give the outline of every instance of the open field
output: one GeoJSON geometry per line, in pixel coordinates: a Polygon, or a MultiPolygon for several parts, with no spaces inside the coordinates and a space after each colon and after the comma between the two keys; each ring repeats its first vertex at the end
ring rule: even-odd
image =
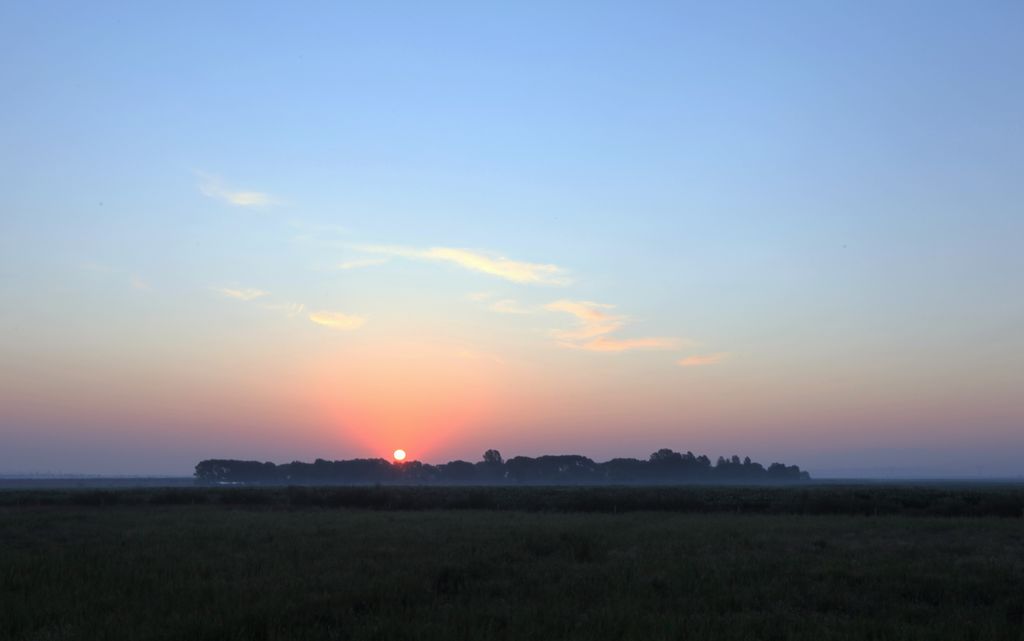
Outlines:
{"type": "Polygon", "coordinates": [[[0,491],[0,506],[80,506],[209,505],[278,508],[345,508],[387,510],[470,510],[584,512],[666,511],[688,513],[735,513],[817,515],[883,515],[1024,518],[1024,484],[947,482],[924,484],[850,484],[615,486],[409,486],[397,485],[323,486],[143,487],[94,487],[0,491]]]}
{"type": "MultiPolygon", "coordinates": [[[[103,639],[519,639],[1024,639],[1024,520],[1019,516],[929,516],[925,499],[950,504],[948,495],[920,494],[929,488],[859,488],[887,506],[903,493],[906,511],[895,515],[780,513],[734,508],[768,492],[775,505],[799,505],[800,488],[607,488],[618,508],[610,509],[585,488],[456,488],[385,488],[219,489],[0,493],[0,638],[24,640],[103,639]],[[656,494],[685,489],[712,505],[732,505],[733,509],[631,510],[620,506],[644,507],[656,494]],[[455,502],[471,496],[519,503],[496,510],[444,504],[444,496],[455,502]],[[318,495],[342,504],[367,495],[391,500],[358,507],[331,507],[318,495]]],[[[965,502],[1008,506],[1020,488],[993,488],[989,500],[968,493],[965,502]]]]}

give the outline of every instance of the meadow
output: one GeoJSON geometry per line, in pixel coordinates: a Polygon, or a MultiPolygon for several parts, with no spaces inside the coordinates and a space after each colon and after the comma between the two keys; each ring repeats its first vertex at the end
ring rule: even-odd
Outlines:
{"type": "Polygon", "coordinates": [[[708,487],[668,488],[203,488],[0,491],[0,639],[34,640],[175,639],[954,639],[1024,639],[1024,524],[1021,486],[965,487],[817,486],[808,488],[708,487]]]}

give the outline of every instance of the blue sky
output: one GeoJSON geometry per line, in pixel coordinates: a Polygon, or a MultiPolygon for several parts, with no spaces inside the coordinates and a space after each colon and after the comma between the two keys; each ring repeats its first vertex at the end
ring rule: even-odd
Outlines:
{"type": "MultiPolygon", "coordinates": [[[[736,3],[728,3],[278,4],[11,3],[0,9],[0,141],[0,268],[2,377],[9,385],[0,427],[14,444],[0,470],[127,471],[103,446],[113,442],[162,471],[183,470],[210,445],[193,438],[235,415],[240,427],[223,430],[216,447],[231,449],[255,418],[231,409],[245,395],[289,386],[268,375],[257,384],[231,366],[247,353],[254,371],[275,371],[273,358],[389,354],[396,345],[429,346],[437,370],[456,371],[439,346],[488,355],[519,370],[486,369],[498,400],[448,430],[452,436],[429,451],[435,457],[473,456],[479,443],[536,453],[550,446],[594,455],[645,455],[650,445],[780,457],[826,472],[867,450],[897,452],[900,463],[934,473],[971,473],[990,460],[993,474],[1021,473],[1006,447],[1024,445],[1022,259],[1024,183],[1024,6],[1015,2],[736,3]],[[606,354],[562,338],[595,309],[604,315],[606,354]],[[149,375],[176,393],[144,400],[131,420],[115,407],[149,375]],[[213,388],[179,435],[159,422],[169,404],[191,404],[213,388]],[[325,338],[308,316],[321,312],[362,320],[325,338]],[[514,267],[558,276],[526,284],[508,278],[514,267]],[[91,459],[76,459],[74,443],[96,443],[91,459]],[[431,248],[470,252],[440,258],[431,248]]],[[[330,441],[331,419],[300,409],[298,437],[268,422],[238,455],[350,456],[372,447],[351,432],[417,439],[417,430],[357,423],[360,400],[338,391],[346,436],[330,441]]],[[[308,409],[317,403],[295,390],[270,405],[308,409]]],[[[379,382],[400,370],[413,388],[423,380],[400,358],[379,382]]],[[[416,420],[444,424],[424,407],[416,420]]]]}

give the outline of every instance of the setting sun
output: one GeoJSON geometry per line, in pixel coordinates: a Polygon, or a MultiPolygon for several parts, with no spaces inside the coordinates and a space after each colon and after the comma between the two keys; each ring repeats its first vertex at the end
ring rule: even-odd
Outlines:
{"type": "Polygon", "coordinates": [[[403,461],[406,457],[406,452],[402,449],[396,449],[393,453],[393,457],[395,461],[403,461]]]}

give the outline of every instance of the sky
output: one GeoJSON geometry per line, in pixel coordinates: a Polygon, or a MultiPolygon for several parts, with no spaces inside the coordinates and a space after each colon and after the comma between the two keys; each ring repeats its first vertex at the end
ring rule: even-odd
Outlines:
{"type": "Polygon", "coordinates": [[[1024,4],[1016,1],[868,2],[137,3],[7,2],[0,10],[0,473],[188,474],[201,458],[301,460],[388,456],[397,447],[422,461],[472,460],[494,447],[506,456],[577,453],[595,458],[644,457],[660,447],[797,464],[818,476],[1024,476],[1024,4]]]}

